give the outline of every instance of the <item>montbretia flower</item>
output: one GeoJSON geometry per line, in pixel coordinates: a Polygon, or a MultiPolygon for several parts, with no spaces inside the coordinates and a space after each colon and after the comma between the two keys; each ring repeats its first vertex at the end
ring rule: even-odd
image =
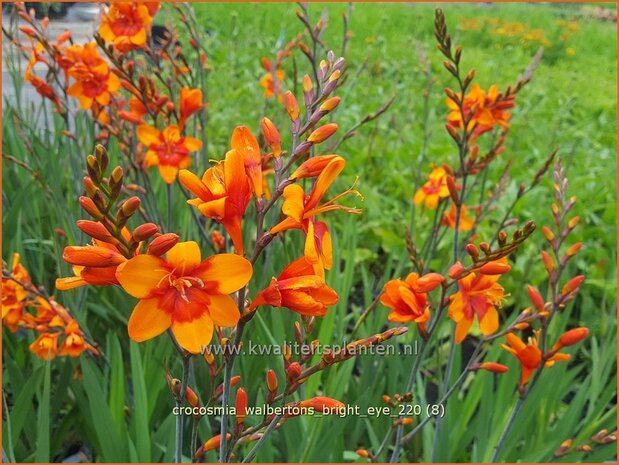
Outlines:
{"type": "Polygon", "coordinates": [[[113,44],[115,48],[123,52],[127,52],[134,49],[145,47],[148,31],[152,22],[152,17],[156,12],[158,8],[158,2],[112,2],[106,14],[102,17],[99,29],[99,34],[105,42],[113,44]]]}
{"type": "MultiPolygon", "coordinates": [[[[461,205],[460,209],[459,226],[459,230],[464,232],[469,231],[474,227],[475,223],[475,219],[468,216],[468,210],[465,205],[461,205]]],[[[457,209],[456,205],[452,204],[450,211],[443,214],[443,218],[441,224],[445,225],[453,229],[455,228],[457,209]]]]}
{"type": "MultiPolygon", "coordinates": [[[[481,333],[487,336],[496,332],[499,326],[499,320],[497,310],[505,296],[503,287],[497,282],[502,274],[485,274],[472,272],[457,281],[459,290],[449,297],[450,303],[448,310],[449,317],[456,322],[456,342],[461,343],[468,333],[474,321],[476,315],[481,333]]],[[[509,270],[509,266],[505,270],[509,270]]]]}
{"type": "MultiPolygon", "coordinates": [[[[511,114],[507,111],[515,106],[515,96],[504,97],[500,94],[496,85],[492,85],[487,93],[476,84],[474,84],[469,92],[464,98],[463,102],[464,110],[464,116],[467,117],[474,111],[473,117],[468,124],[468,130],[474,130],[471,140],[488,131],[498,125],[507,129],[511,114]]],[[[450,110],[447,120],[449,125],[453,127],[460,128],[464,127],[461,111],[458,105],[452,100],[448,98],[447,105],[450,110]]]]}
{"type": "Polygon", "coordinates": [[[447,178],[448,174],[444,167],[435,167],[429,175],[428,181],[416,191],[413,200],[416,205],[424,203],[426,207],[433,209],[436,208],[440,200],[444,198],[449,197],[450,193],[447,184],[447,178]]]}
{"type": "Polygon", "coordinates": [[[63,259],[73,266],[74,277],[56,278],[56,288],[63,291],[72,289],[86,285],[112,285],[119,284],[116,275],[117,266],[126,261],[128,259],[121,254],[113,244],[108,243],[98,240],[94,240],[94,245],[82,246],[66,246],[63,252],[63,259]]]}
{"type": "Polygon", "coordinates": [[[202,100],[202,90],[198,88],[192,89],[186,86],[180,90],[180,97],[179,126],[182,128],[189,117],[194,113],[204,107],[202,100]]]}
{"type": "Polygon", "coordinates": [[[44,332],[29,346],[29,350],[40,358],[46,360],[50,360],[56,357],[58,350],[58,339],[61,333],[54,332],[52,333],[44,332]]]}
{"type": "Polygon", "coordinates": [[[202,147],[202,142],[196,138],[183,136],[179,127],[175,125],[168,126],[162,132],[151,126],[147,125],[140,125],[137,130],[137,136],[141,143],[145,145],[148,149],[145,156],[145,163],[147,167],[158,166],[160,174],[164,181],[168,184],[173,183],[179,170],[189,167],[192,161],[189,153],[198,150],[202,147]]]}
{"type": "Polygon", "coordinates": [[[346,212],[359,214],[362,210],[335,204],[336,201],[350,194],[360,196],[353,186],[332,199],[320,205],[320,202],[328,189],[345,166],[345,160],[338,156],[328,163],[317,178],[310,195],[306,195],[302,187],[296,184],[289,185],[284,189],[283,194],[285,200],[282,206],[282,213],[288,217],[269,230],[272,235],[290,229],[302,229],[306,235],[304,255],[312,264],[316,275],[324,276],[324,269],[330,269],[332,265],[332,248],[330,234],[326,224],[315,219],[316,215],[335,210],[342,210],[346,212]]]}
{"type": "Polygon", "coordinates": [[[85,351],[93,348],[85,342],[82,332],[76,320],[72,320],[65,326],[65,333],[66,337],[58,351],[58,356],[64,356],[77,357],[85,351]]]}
{"type": "Polygon", "coordinates": [[[176,340],[183,348],[192,353],[197,353],[211,341],[214,325],[229,327],[236,325],[240,317],[240,312],[235,302],[229,295],[246,285],[252,274],[252,265],[245,259],[233,254],[218,254],[201,261],[201,254],[197,242],[180,242],[167,252],[165,259],[147,254],[136,256],[119,267],[116,274],[118,280],[125,291],[140,300],[132,312],[128,325],[129,336],[137,343],[156,337],[171,327],[176,340]]]}
{"type": "Polygon", "coordinates": [[[3,325],[7,326],[12,333],[16,332],[22,320],[24,314],[26,301],[28,297],[28,293],[23,285],[31,285],[29,274],[25,267],[20,262],[20,254],[14,253],[9,271],[15,280],[2,277],[2,291],[1,295],[2,309],[2,319],[3,325]]]}
{"type": "Polygon", "coordinates": [[[302,315],[311,316],[324,316],[327,312],[327,307],[336,304],[339,298],[336,292],[326,284],[322,277],[315,275],[312,265],[305,257],[301,257],[286,267],[278,277],[272,279],[268,287],[260,292],[251,303],[250,311],[261,305],[270,305],[274,307],[285,307],[302,315]]]}
{"type": "Polygon", "coordinates": [[[400,323],[407,322],[416,322],[421,332],[425,332],[425,325],[430,317],[430,305],[428,299],[428,292],[432,291],[445,281],[444,277],[437,273],[429,273],[421,277],[416,273],[410,273],[405,280],[395,279],[390,281],[385,284],[383,293],[380,298],[380,302],[392,310],[388,317],[389,321],[400,323]]]}
{"type": "Polygon", "coordinates": [[[239,126],[234,129],[231,139],[231,148],[242,154],[247,175],[249,179],[252,191],[257,198],[261,197],[263,193],[262,162],[259,145],[256,139],[251,132],[246,126],[239,126]]]}
{"type": "Polygon", "coordinates": [[[90,109],[94,102],[103,106],[107,105],[111,99],[111,94],[117,91],[120,87],[120,78],[110,71],[108,63],[102,58],[98,52],[96,42],[91,42],[83,45],[72,45],[67,48],[66,52],[67,58],[72,64],[68,70],[69,74],[76,82],[67,89],[67,94],[78,99],[82,108],[86,110],[90,109]]]}
{"type": "MultiPolygon", "coordinates": [[[[527,384],[531,376],[541,364],[542,360],[542,353],[538,346],[538,333],[534,331],[534,336],[529,338],[526,344],[517,336],[512,333],[508,333],[505,337],[508,344],[501,344],[501,347],[509,352],[517,358],[521,366],[521,374],[519,384],[521,387],[527,384]]],[[[557,361],[567,361],[570,357],[568,354],[556,353],[549,358],[545,363],[545,367],[550,367],[557,361]]]]}
{"type": "Polygon", "coordinates": [[[274,73],[270,68],[270,63],[268,69],[265,65],[266,73],[259,81],[260,86],[264,89],[264,97],[267,99],[274,97],[275,95],[279,103],[281,103],[283,99],[283,95],[282,91],[283,87],[283,83],[285,76],[285,72],[281,69],[276,69],[274,73]]]}
{"type": "Polygon", "coordinates": [[[179,177],[181,183],[198,197],[187,201],[191,205],[197,208],[205,216],[221,223],[231,238],[237,253],[243,256],[244,250],[242,232],[242,220],[251,196],[250,184],[245,169],[245,161],[242,153],[236,150],[232,150],[227,153],[224,161],[206,171],[201,179],[194,174],[187,170],[180,170],[179,177]]]}

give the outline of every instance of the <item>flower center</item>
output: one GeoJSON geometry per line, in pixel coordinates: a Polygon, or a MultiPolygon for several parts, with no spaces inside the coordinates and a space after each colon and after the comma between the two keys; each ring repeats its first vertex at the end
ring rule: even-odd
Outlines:
{"type": "Polygon", "coordinates": [[[167,279],[167,287],[171,287],[175,288],[180,295],[183,300],[188,303],[190,302],[186,291],[189,288],[196,286],[200,288],[205,288],[205,283],[200,278],[193,276],[182,276],[178,277],[173,273],[177,270],[174,270],[162,278],[159,282],[157,286],[159,288],[163,287],[167,279]]]}

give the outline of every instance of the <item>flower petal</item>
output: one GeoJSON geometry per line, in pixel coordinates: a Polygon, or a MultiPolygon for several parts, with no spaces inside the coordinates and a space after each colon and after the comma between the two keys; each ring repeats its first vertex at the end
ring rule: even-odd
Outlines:
{"type": "Polygon", "coordinates": [[[168,273],[161,259],[152,255],[144,254],[139,255],[120,265],[116,272],[116,276],[119,282],[125,291],[136,298],[146,298],[151,292],[168,273]]]}
{"type": "Polygon", "coordinates": [[[171,318],[169,314],[158,307],[158,298],[140,300],[133,310],[128,323],[128,332],[131,339],[137,342],[141,342],[155,337],[161,334],[169,328],[171,323],[171,318]]]}
{"type": "Polygon", "coordinates": [[[203,348],[211,341],[213,332],[213,322],[210,316],[206,313],[194,320],[187,322],[172,322],[172,330],[177,341],[183,348],[192,353],[200,353],[203,348]]]}
{"type": "Polygon", "coordinates": [[[194,241],[187,241],[185,242],[179,242],[167,252],[166,259],[171,266],[176,269],[176,275],[179,276],[185,275],[186,273],[199,265],[201,261],[201,253],[198,244],[194,241]]]}
{"type": "Polygon", "coordinates": [[[253,271],[251,263],[243,257],[233,254],[218,254],[207,258],[194,273],[196,277],[200,278],[206,283],[217,283],[217,292],[223,294],[229,294],[238,290],[247,284],[252,275],[253,271]]]}
{"type": "Polygon", "coordinates": [[[234,300],[229,295],[210,295],[210,300],[209,311],[211,318],[215,324],[219,326],[230,327],[235,326],[238,322],[240,318],[240,312],[234,300]]]}

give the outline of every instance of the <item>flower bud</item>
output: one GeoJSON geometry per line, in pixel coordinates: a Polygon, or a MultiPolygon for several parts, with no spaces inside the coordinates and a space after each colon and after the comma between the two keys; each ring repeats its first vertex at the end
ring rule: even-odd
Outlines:
{"type": "Polygon", "coordinates": [[[246,392],[244,388],[239,388],[236,393],[236,401],[235,405],[236,413],[236,418],[237,424],[243,424],[245,420],[247,413],[247,408],[248,400],[246,392]]]}
{"type": "Polygon", "coordinates": [[[278,388],[278,383],[277,376],[274,370],[270,369],[268,369],[266,377],[268,390],[272,393],[276,393],[278,388]]]}
{"type": "Polygon", "coordinates": [[[300,114],[298,103],[295,96],[289,91],[284,92],[284,103],[287,111],[291,120],[292,121],[296,121],[299,117],[299,112],[300,114]]]}
{"type": "Polygon", "coordinates": [[[336,159],[341,159],[343,163],[345,161],[338,155],[331,154],[329,155],[323,155],[312,157],[304,162],[293,172],[289,178],[290,180],[294,180],[311,177],[315,177],[319,175],[329,163],[336,159]]]}
{"type": "Polygon", "coordinates": [[[553,347],[553,350],[557,350],[563,347],[571,346],[576,344],[580,342],[584,339],[589,335],[589,329],[585,327],[579,327],[570,330],[562,334],[557,342],[553,347]]]}
{"type": "Polygon", "coordinates": [[[218,252],[222,252],[225,248],[225,239],[221,232],[217,230],[213,230],[211,234],[211,241],[214,247],[218,252]]]}
{"type": "Polygon", "coordinates": [[[551,257],[546,251],[542,251],[541,253],[542,255],[542,259],[545,267],[548,273],[549,273],[553,272],[554,268],[554,263],[551,257]]]}
{"type": "Polygon", "coordinates": [[[448,276],[453,279],[459,279],[461,275],[465,270],[465,267],[461,264],[462,263],[458,261],[448,269],[448,276]]]}
{"type": "Polygon", "coordinates": [[[452,176],[447,176],[446,178],[446,182],[448,189],[449,193],[454,204],[458,205],[459,203],[459,196],[457,187],[455,182],[455,178],[452,176]]]}
{"type": "Polygon", "coordinates": [[[87,220],[78,220],[76,223],[79,229],[89,236],[95,239],[110,243],[116,243],[117,241],[110,233],[101,223],[87,220]]]}
{"type": "Polygon", "coordinates": [[[135,228],[132,234],[132,239],[136,242],[141,242],[147,240],[158,232],[159,230],[158,226],[152,223],[145,223],[135,228]]]}
{"type": "Polygon", "coordinates": [[[569,220],[568,225],[569,229],[573,229],[578,224],[580,220],[579,216],[576,216],[569,220]]]}
{"type": "Polygon", "coordinates": [[[570,257],[574,256],[582,247],[584,245],[580,242],[578,243],[576,243],[569,247],[566,252],[566,256],[570,257]]]}
{"type": "Polygon", "coordinates": [[[337,108],[341,100],[340,97],[335,96],[330,98],[325,101],[320,105],[319,110],[326,113],[330,112],[337,108]]]}
{"type": "Polygon", "coordinates": [[[479,251],[475,245],[471,243],[470,243],[466,245],[466,250],[467,252],[474,262],[478,260],[479,256],[479,251]]]}
{"type": "Polygon", "coordinates": [[[511,266],[505,263],[497,261],[491,261],[486,263],[476,270],[483,275],[500,275],[508,272],[511,270],[511,266]]]}
{"type": "Polygon", "coordinates": [[[338,127],[336,123],[328,123],[314,130],[307,139],[307,141],[315,144],[320,143],[324,141],[330,137],[337,131],[338,127]]]}
{"type": "Polygon", "coordinates": [[[301,365],[297,362],[291,362],[286,371],[287,376],[290,380],[294,380],[298,378],[301,375],[302,371],[301,365]]]}
{"type": "Polygon", "coordinates": [[[539,312],[543,312],[545,309],[545,305],[544,300],[541,294],[534,286],[528,285],[527,290],[529,297],[535,307],[539,312]]]}
{"type": "Polygon", "coordinates": [[[545,238],[550,242],[555,238],[554,234],[547,226],[543,226],[542,228],[542,232],[545,238]]]}
{"type": "Polygon", "coordinates": [[[147,251],[148,254],[158,256],[162,256],[174,246],[179,241],[179,236],[173,233],[167,233],[159,236],[154,239],[149,245],[147,251]]]}
{"type": "Polygon", "coordinates": [[[197,394],[188,385],[186,388],[185,397],[188,403],[193,407],[197,407],[201,404],[199,404],[199,400],[197,394]]]}
{"type": "Polygon", "coordinates": [[[304,93],[308,93],[312,91],[313,89],[313,84],[311,79],[309,75],[306,74],[303,76],[302,83],[304,93]]]}
{"type": "Polygon", "coordinates": [[[104,218],[104,216],[101,212],[97,207],[91,198],[83,196],[79,196],[79,201],[80,205],[84,211],[90,215],[96,220],[100,220],[104,218]]]}
{"type": "Polygon", "coordinates": [[[336,412],[341,409],[345,409],[345,404],[335,399],[327,397],[313,397],[313,398],[301,401],[299,404],[299,407],[304,408],[313,408],[316,412],[327,413],[336,412]]]}
{"type": "Polygon", "coordinates": [[[273,156],[277,158],[281,155],[281,137],[279,132],[277,128],[269,118],[264,117],[261,124],[263,133],[265,137],[267,143],[273,152],[273,156]]]}
{"type": "Polygon", "coordinates": [[[370,457],[370,453],[365,449],[358,449],[357,448],[356,453],[359,457],[365,458],[369,458],[370,457]]]}
{"type": "Polygon", "coordinates": [[[586,277],[583,275],[577,275],[568,281],[562,289],[561,293],[564,295],[570,294],[571,293],[577,291],[580,286],[586,277]]]}
{"type": "Polygon", "coordinates": [[[122,213],[122,217],[123,216],[127,218],[133,215],[139,208],[141,203],[140,199],[136,196],[132,196],[123,202],[118,213],[122,213]]]}
{"type": "Polygon", "coordinates": [[[497,363],[493,362],[484,362],[479,365],[479,369],[481,369],[495,373],[499,373],[501,374],[506,372],[510,369],[508,367],[502,364],[497,363]]]}
{"type": "Polygon", "coordinates": [[[83,179],[83,184],[87,195],[91,198],[95,197],[95,196],[99,191],[95,184],[90,176],[85,176],[83,179]]]}

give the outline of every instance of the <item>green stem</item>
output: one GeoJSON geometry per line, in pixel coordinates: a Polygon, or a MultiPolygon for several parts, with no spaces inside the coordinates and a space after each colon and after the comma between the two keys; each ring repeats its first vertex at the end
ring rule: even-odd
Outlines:
{"type": "Polygon", "coordinates": [[[514,424],[516,418],[524,403],[526,397],[519,397],[519,398],[512,411],[508,421],[494,450],[491,460],[492,463],[496,462],[498,458],[506,440],[514,424]]]}
{"type": "Polygon", "coordinates": [[[183,356],[183,367],[181,389],[176,398],[176,406],[180,412],[176,417],[175,453],[175,463],[182,463],[183,435],[183,430],[184,416],[181,409],[183,405],[188,382],[190,356],[183,356]]]}

